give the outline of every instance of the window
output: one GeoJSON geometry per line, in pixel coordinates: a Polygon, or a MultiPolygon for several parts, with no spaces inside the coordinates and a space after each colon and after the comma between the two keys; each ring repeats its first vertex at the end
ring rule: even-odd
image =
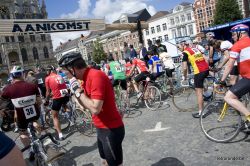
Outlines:
{"type": "Polygon", "coordinates": [[[24,41],[24,36],[18,36],[18,41],[23,43],[24,41]]]}
{"type": "Polygon", "coordinates": [[[154,27],[151,27],[151,33],[154,34],[155,32],[155,31],[154,27]]]}
{"type": "Polygon", "coordinates": [[[151,39],[153,40],[153,44],[157,43],[156,42],[156,38],[151,39]]]}
{"type": "Polygon", "coordinates": [[[174,30],[176,29],[172,30],[172,37],[175,38],[176,38],[176,30],[174,30]]]}
{"type": "Polygon", "coordinates": [[[44,47],[43,49],[44,53],[44,57],[47,58],[49,58],[49,53],[47,47],[44,47]]]}
{"type": "Polygon", "coordinates": [[[33,56],[35,60],[38,60],[39,59],[38,52],[37,48],[35,46],[33,49],[33,56]]]}
{"type": "Polygon", "coordinates": [[[15,42],[15,40],[14,36],[9,37],[11,38],[11,42],[15,42]]]}
{"type": "Polygon", "coordinates": [[[167,30],[167,26],[165,22],[163,25],[162,23],[163,30],[167,30]]]}
{"type": "Polygon", "coordinates": [[[210,0],[205,0],[205,4],[210,3],[210,0]]]}
{"type": "Polygon", "coordinates": [[[173,26],[175,23],[174,19],[172,18],[171,17],[170,22],[173,26]]]}
{"type": "Polygon", "coordinates": [[[185,22],[185,16],[183,15],[181,15],[181,22],[185,22]]]}
{"type": "Polygon", "coordinates": [[[177,17],[175,18],[177,25],[179,22],[179,17],[177,17]]]}
{"type": "Polygon", "coordinates": [[[29,61],[28,60],[27,52],[25,48],[22,48],[21,51],[22,58],[23,62],[29,61]]]}
{"type": "Polygon", "coordinates": [[[6,43],[11,42],[9,40],[9,36],[6,36],[5,39],[6,43]]]}
{"type": "Polygon", "coordinates": [[[146,31],[146,35],[149,35],[149,31],[147,29],[146,31]]]}
{"type": "Polygon", "coordinates": [[[213,23],[212,19],[211,21],[210,19],[208,22],[208,27],[210,27],[213,23]]]}
{"type": "Polygon", "coordinates": [[[2,61],[1,52],[0,54],[0,64],[4,63],[2,61]]]}
{"type": "Polygon", "coordinates": [[[180,37],[182,36],[181,28],[179,28],[177,29],[178,37],[180,37]]]}
{"type": "Polygon", "coordinates": [[[188,21],[192,20],[191,15],[191,13],[188,13],[187,15],[187,19],[188,21]]]}
{"type": "Polygon", "coordinates": [[[198,18],[202,18],[203,17],[202,10],[203,9],[198,9],[197,12],[198,18]]]}
{"type": "Polygon", "coordinates": [[[193,25],[188,25],[188,27],[189,35],[193,35],[193,25]]]}
{"type": "Polygon", "coordinates": [[[202,21],[199,25],[200,31],[204,30],[205,28],[205,23],[203,22],[202,21]]]}
{"type": "Polygon", "coordinates": [[[162,43],[162,36],[159,36],[158,38],[162,43]]]}
{"type": "Polygon", "coordinates": [[[166,35],[168,34],[164,35],[164,40],[167,41],[168,41],[168,35],[166,35]]]}
{"type": "Polygon", "coordinates": [[[208,17],[212,16],[212,7],[210,6],[208,7],[206,7],[206,12],[208,17]]]}
{"type": "Polygon", "coordinates": [[[35,42],[35,36],[34,35],[30,35],[30,38],[31,42],[35,42]]]}
{"type": "Polygon", "coordinates": [[[157,27],[157,32],[160,32],[161,31],[160,26],[159,24],[157,27]]]}
{"type": "Polygon", "coordinates": [[[46,37],[45,34],[41,34],[41,39],[42,41],[46,41],[46,37]]]}

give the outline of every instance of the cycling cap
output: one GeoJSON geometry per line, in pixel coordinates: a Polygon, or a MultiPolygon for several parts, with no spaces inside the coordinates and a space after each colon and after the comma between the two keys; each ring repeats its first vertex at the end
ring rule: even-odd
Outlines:
{"type": "Polygon", "coordinates": [[[23,69],[21,66],[14,66],[10,72],[11,76],[14,78],[22,77],[23,75],[24,70],[23,69]]]}
{"type": "Polygon", "coordinates": [[[249,27],[247,25],[243,24],[239,24],[231,28],[231,32],[245,32],[243,31],[248,32],[249,31],[249,27]]]}
{"type": "Polygon", "coordinates": [[[220,48],[222,51],[229,50],[233,45],[231,42],[227,41],[223,41],[220,46],[220,48]]]}
{"type": "Polygon", "coordinates": [[[82,55],[78,52],[72,52],[68,53],[62,56],[62,57],[59,61],[58,63],[60,67],[64,67],[69,66],[75,61],[78,59],[82,59],[82,55]]]}
{"type": "Polygon", "coordinates": [[[214,32],[209,32],[205,34],[207,35],[205,36],[213,36],[214,37],[215,36],[214,32]]]}

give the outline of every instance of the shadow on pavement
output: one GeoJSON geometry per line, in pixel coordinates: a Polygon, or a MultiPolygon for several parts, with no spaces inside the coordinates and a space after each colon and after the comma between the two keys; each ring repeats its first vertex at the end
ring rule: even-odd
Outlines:
{"type": "MultiPolygon", "coordinates": [[[[76,166],[77,164],[77,162],[75,160],[76,158],[92,151],[97,149],[97,142],[95,143],[91,146],[75,146],[70,149],[71,150],[66,150],[65,154],[59,161],[58,159],[58,164],[61,166],[76,166]]],[[[94,164],[90,163],[86,165],[83,166],[91,166],[94,164]]]]}
{"type": "Polygon", "coordinates": [[[177,158],[171,157],[167,157],[162,159],[156,163],[155,163],[150,166],[184,166],[184,163],[183,163],[179,160],[177,158]]]}

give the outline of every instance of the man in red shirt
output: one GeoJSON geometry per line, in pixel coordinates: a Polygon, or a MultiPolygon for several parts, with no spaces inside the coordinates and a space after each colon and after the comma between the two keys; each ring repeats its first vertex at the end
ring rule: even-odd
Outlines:
{"type": "Polygon", "coordinates": [[[61,129],[60,123],[58,117],[58,113],[63,105],[64,108],[66,112],[68,109],[66,104],[67,104],[69,100],[67,87],[66,84],[61,76],[56,74],[56,70],[54,66],[50,65],[47,68],[47,75],[48,75],[45,80],[46,92],[46,100],[44,105],[48,105],[49,99],[51,95],[53,100],[52,103],[52,116],[54,125],[58,133],[59,139],[60,140],[64,140],[64,138],[61,129]]]}
{"type": "Polygon", "coordinates": [[[137,97],[139,98],[142,94],[139,90],[138,87],[138,83],[141,81],[146,80],[147,76],[149,76],[149,73],[145,62],[137,58],[135,58],[134,60],[133,58],[132,65],[132,69],[130,70],[129,77],[132,75],[136,68],[139,73],[134,79],[133,82],[134,87],[137,93],[137,97]]]}
{"type": "Polygon", "coordinates": [[[104,72],[90,68],[88,68],[80,53],[72,52],[64,55],[59,61],[59,66],[62,67],[70,80],[70,89],[75,95],[81,105],[86,108],[90,110],[92,114],[92,118],[97,130],[97,137],[99,153],[103,161],[103,165],[110,165],[115,166],[122,165],[123,161],[122,142],[124,138],[125,132],[124,125],[121,117],[117,109],[115,102],[115,98],[113,88],[111,83],[109,79],[104,72]],[[77,79],[82,80],[82,85],[80,85],[77,79]]]}
{"type": "Polygon", "coordinates": [[[234,84],[226,94],[224,98],[227,103],[231,106],[245,115],[247,121],[246,122],[250,127],[250,113],[248,109],[239,99],[244,95],[250,92],[250,72],[249,68],[250,64],[250,39],[248,34],[249,32],[249,27],[243,24],[239,24],[231,28],[232,36],[232,37],[235,42],[235,44],[231,47],[230,54],[230,58],[224,71],[223,75],[221,79],[220,84],[225,84],[225,81],[227,77],[233,68],[236,60],[238,63],[238,68],[240,76],[241,74],[242,79],[238,81],[235,85],[234,84]]]}

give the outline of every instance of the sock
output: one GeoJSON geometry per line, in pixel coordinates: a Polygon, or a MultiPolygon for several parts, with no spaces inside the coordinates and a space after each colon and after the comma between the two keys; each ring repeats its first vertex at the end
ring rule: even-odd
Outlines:
{"type": "Polygon", "coordinates": [[[250,121],[250,115],[248,115],[247,117],[246,115],[246,119],[249,123],[250,121]]]}
{"type": "Polygon", "coordinates": [[[199,110],[199,115],[201,115],[202,110],[199,110]]]}
{"type": "Polygon", "coordinates": [[[59,138],[62,138],[63,136],[63,134],[61,133],[59,133],[59,138]]]}

